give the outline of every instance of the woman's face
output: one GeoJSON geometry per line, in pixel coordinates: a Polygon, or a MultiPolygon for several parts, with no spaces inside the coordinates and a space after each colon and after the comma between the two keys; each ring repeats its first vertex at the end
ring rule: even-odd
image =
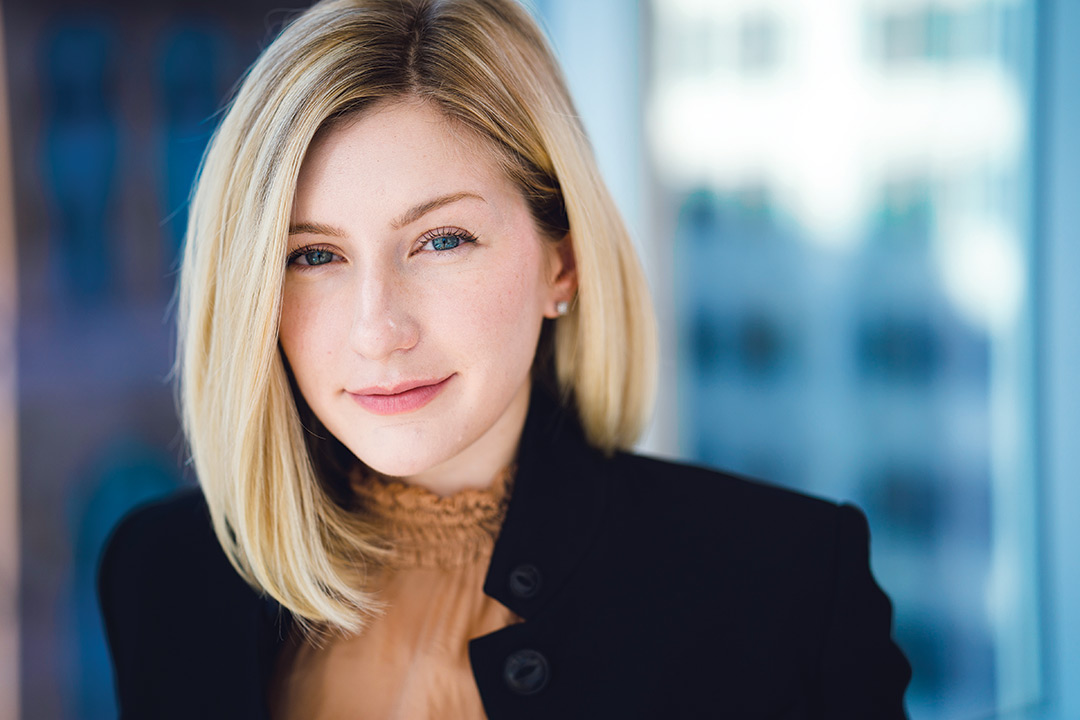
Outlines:
{"type": "Polygon", "coordinates": [[[279,340],[305,400],[329,431],[374,471],[420,484],[441,494],[488,484],[497,472],[513,460],[528,404],[530,371],[544,317],[556,317],[555,303],[572,299],[576,279],[567,241],[557,245],[539,235],[524,198],[501,170],[492,152],[423,103],[400,102],[380,105],[316,137],[303,162],[294,201],[279,340]]]}

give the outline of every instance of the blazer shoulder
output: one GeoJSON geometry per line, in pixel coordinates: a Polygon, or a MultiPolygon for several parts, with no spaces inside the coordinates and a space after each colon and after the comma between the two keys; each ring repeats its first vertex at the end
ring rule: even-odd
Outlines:
{"type": "Polygon", "coordinates": [[[98,565],[97,589],[107,628],[119,625],[125,610],[130,610],[135,603],[145,607],[156,603],[161,610],[178,609],[203,595],[202,589],[213,583],[229,598],[249,594],[248,586],[232,567],[215,534],[206,502],[200,489],[184,489],[168,498],[135,508],[122,518],[107,540],[98,565]]]}
{"type": "Polygon", "coordinates": [[[618,495],[638,499],[652,512],[658,507],[657,497],[664,497],[663,506],[669,507],[680,516],[688,518],[704,514],[715,524],[737,525],[752,524],[779,532],[807,527],[834,528],[839,519],[838,515],[852,510],[861,515],[856,508],[737,474],[686,463],[621,452],[613,460],[615,481],[618,495]]]}
{"type": "Polygon", "coordinates": [[[122,517],[107,539],[100,563],[100,572],[105,575],[112,567],[140,565],[152,559],[154,565],[161,565],[180,555],[190,554],[193,543],[198,544],[213,534],[209,513],[204,497],[198,488],[187,488],[168,497],[135,507],[122,517]]]}
{"type": "MultiPolygon", "coordinates": [[[[694,621],[693,631],[740,649],[736,654],[742,663],[754,655],[770,659],[764,678],[785,668],[811,680],[813,701],[826,717],[904,718],[903,695],[910,677],[910,666],[891,637],[892,605],[871,574],[869,562],[869,530],[864,514],[854,505],[833,502],[730,473],[626,453],[613,458],[609,497],[612,510],[609,522],[619,541],[612,545],[639,564],[643,558],[665,593],[679,598],[679,611],[694,621]],[[737,627],[727,620],[739,618],[737,627]]],[[[631,574],[631,567],[621,567],[622,574],[631,574]]]]}
{"type": "Polygon", "coordinates": [[[679,558],[683,564],[711,567],[722,561],[737,576],[768,577],[772,593],[797,588],[825,592],[844,558],[861,558],[865,565],[870,536],[865,516],[855,505],[838,503],[727,472],[637,455],[625,455],[615,458],[609,505],[611,512],[608,526],[627,544],[645,543],[667,558],[679,558]],[[648,534],[641,533],[641,528],[651,528],[648,534]]]}
{"type": "Polygon", "coordinates": [[[194,527],[209,526],[209,516],[206,501],[199,487],[186,487],[167,496],[138,505],[127,511],[117,524],[110,537],[110,541],[118,537],[137,535],[142,539],[157,539],[165,542],[178,530],[188,532],[194,527]]]}

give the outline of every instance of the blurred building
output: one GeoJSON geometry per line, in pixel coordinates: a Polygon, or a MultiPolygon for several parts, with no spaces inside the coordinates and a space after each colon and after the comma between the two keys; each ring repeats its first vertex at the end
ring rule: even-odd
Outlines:
{"type": "Polygon", "coordinates": [[[264,44],[268,32],[288,16],[278,3],[243,0],[223,4],[197,0],[146,4],[127,0],[48,0],[3,4],[14,183],[18,308],[18,491],[20,571],[17,589],[21,645],[17,660],[22,718],[116,718],[111,672],[93,583],[103,541],[120,516],[135,504],[163,495],[192,480],[183,473],[184,451],[173,402],[170,379],[174,330],[170,311],[189,188],[227,93],[264,44]]]}
{"type": "Polygon", "coordinates": [[[646,123],[655,166],[676,218],[672,263],[680,451],[687,457],[824,496],[858,503],[871,518],[875,574],[896,603],[896,636],[915,667],[908,701],[913,718],[973,718],[1036,701],[1040,691],[1031,389],[1033,384],[1030,276],[1031,71],[1034,57],[1034,8],[1023,0],[831,0],[827,3],[794,3],[777,0],[668,0],[652,4],[654,49],[646,123]]]}

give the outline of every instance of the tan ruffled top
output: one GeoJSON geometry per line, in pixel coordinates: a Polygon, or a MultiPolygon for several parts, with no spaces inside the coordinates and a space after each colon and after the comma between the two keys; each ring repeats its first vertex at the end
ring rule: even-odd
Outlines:
{"type": "Polygon", "coordinates": [[[468,489],[443,498],[425,489],[375,477],[355,476],[352,483],[362,506],[396,548],[392,562],[377,575],[375,589],[386,610],[357,635],[322,637],[317,647],[294,631],[281,652],[271,687],[270,710],[274,720],[485,718],[468,657],[468,641],[521,620],[518,616],[481,591],[496,537],[502,524],[508,502],[512,469],[506,470],[486,490],[468,489]]]}

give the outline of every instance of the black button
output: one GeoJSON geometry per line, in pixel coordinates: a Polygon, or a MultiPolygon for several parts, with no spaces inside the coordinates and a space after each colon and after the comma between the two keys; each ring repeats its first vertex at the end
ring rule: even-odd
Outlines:
{"type": "Polygon", "coordinates": [[[510,574],[509,583],[512,594],[519,599],[530,599],[536,596],[540,589],[542,580],[540,571],[532,564],[522,564],[513,569],[510,574]]]}
{"type": "Polygon", "coordinates": [[[522,695],[531,695],[540,692],[547,684],[549,672],[549,668],[546,658],[536,650],[524,649],[513,653],[507,658],[504,668],[504,681],[511,690],[522,695]]]}

